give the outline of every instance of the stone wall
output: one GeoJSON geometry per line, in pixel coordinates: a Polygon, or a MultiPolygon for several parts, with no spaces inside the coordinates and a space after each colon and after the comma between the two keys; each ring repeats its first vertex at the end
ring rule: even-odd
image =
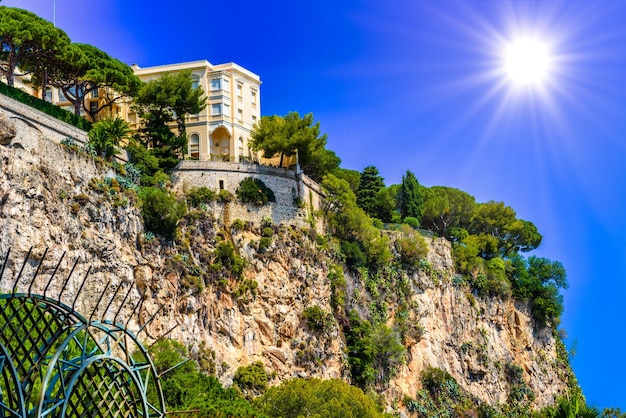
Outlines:
{"type": "MultiPolygon", "coordinates": [[[[269,188],[275,193],[276,201],[260,207],[239,204],[235,201],[228,206],[230,222],[237,218],[259,224],[264,217],[270,217],[275,224],[285,224],[301,226],[308,225],[309,216],[312,212],[322,209],[323,191],[319,185],[300,171],[248,163],[197,161],[186,160],[180,163],[172,177],[175,190],[184,191],[194,187],[206,187],[216,191],[225,190],[234,194],[242,180],[248,177],[260,179],[269,188]]],[[[217,215],[223,216],[224,205],[216,205],[217,215]]]]}
{"type": "Polygon", "coordinates": [[[78,143],[84,145],[88,140],[87,133],[69,124],[59,120],[20,102],[0,94],[0,109],[9,120],[13,121],[18,120],[39,132],[43,137],[56,143],[60,143],[64,139],[68,137],[72,138],[78,143]]]}

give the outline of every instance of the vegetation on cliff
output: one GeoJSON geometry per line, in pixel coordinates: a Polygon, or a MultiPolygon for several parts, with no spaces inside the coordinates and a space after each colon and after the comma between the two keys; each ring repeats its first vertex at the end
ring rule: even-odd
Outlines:
{"type": "MultiPolygon", "coordinates": [[[[330,295],[328,311],[316,304],[303,309],[301,319],[315,339],[305,342],[294,341],[297,366],[315,368],[324,360],[312,342],[327,343],[335,329],[345,348],[347,376],[353,387],[339,381],[291,380],[268,389],[272,374],[262,362],[240,367],[233,375],[233,387],[225,390],[213,376],[218,368],[210,351],[192,354],[194,360],[164,374],[163,384],[169,409],[192,410],[199,416],[299,416],[304,412],[320,416],[381,416],[381,404],[420,416],[523,416],[556,417],[600,414],[586,407],[556,329],[564,306],[558,290],[567,286],[564,268],[559,262],[521,254],[537,248],[543,238],[532,222],[518,218],[514,210],[502,202],[477,203],[471,195],[451,187],[420,185],[415,174],[407,170],[400,184],[386,186],[376,167],[370,165],[361,173],[339,168],[340,159],[326,147],[326,139],[311,114],[264,117],[253,132],[254,146],[269,156],[298,154],[303,170],[323,185],[328,195],[323,213],[311,213],[311,217],[323,216],[328,230],[321,233],[313,228],[302,231],[287,230],[267,221],[257,228],[241,221],[226,225],[213,217],[208,204],[234,200],[233,194],[205,189],[190,189],[184,197],[168,191],[169,172],[178,162],[186,146],[184,114],[195,112],[204,105],[199,94],[191,94],[189,77],[165,78],[142,87],[113,60],[88,47],[69,48],[78,58],[71,68],[83,84],[65,82],[62,88],[69,93],[72,86],[79,88],[75,99],[98,87],[98,83],[129,83],[118,91],[136,94],[147,125],[127,147],[131,163],[118,168],[118,179],[93,180],[91,187],[115,205],[130,205],[138,198],[146,230],[138,245],[148,256],[151,248],[164,247],[164,273],[177,278],[184,292],[197,295],[208,289],[229,294],[237,307],[244,310],[257,294],[258,281],[245,273],[251,261],[261,264],[273,258],[271,251],[294,239],[294,257],[304,258],[303,253],[326,267],[330,295]],[[532,412],[534,393],[525,380],[524,367],[511,361],[502,363],[486,359],[486,342],[459,342],[461,351],[472,352],[506,379],[507,401],[489,405],[468,393],[448,371],[427,366],[420,374],[422,390],[401,400],[381,399],[376,394],[385,393],[409,356],[409,348],[420,341],[424,332],[413,296],[420,286],[452,286],[465,291],[468,302],[515,299],[529,302],[536,332],[552,330],[559,350],[553,367],[563,369],[561,377],[569,389],[555,406],[532,412]],[[457,275],[446,274],[429,264],[426,237],[443,237],[452,243],[457,275]],[[186,93],[176,97],[161,97],[159,91],[175,91],[181,85],[186,93]],[[100,77],[108,67],[120,77],[113,80],[100,77]],[[101,63],[99,68],[76,68],[85,61],[101,63]],[[173,134],[167,123],[177,120],[180,134],[173,134]],[[243,230],[247,234],[245,243],[232,237],[243,230]]],[[[163,340],[152,348],[160,373],[169,370],[190,354],[179,344],[163,340]]],[[[253,180],[243,181],[236,195],[243,204],[262,205],[272,201],[272,192],[253,180]]],[[[98,126],[92,136],[92,145],[105,159],[120,142],[98,126]]],[[[79,207],[86,199],[77,194],[71,202],[79,207]]],[[[6,62],[11,46],[4,46],[2,58],[6,62]]],[[[606,411],[605,416],[620,416],[620,411],[606,411]]],[[[1,34],[3,45],[9,45],[7,35],[1,34]]]]}

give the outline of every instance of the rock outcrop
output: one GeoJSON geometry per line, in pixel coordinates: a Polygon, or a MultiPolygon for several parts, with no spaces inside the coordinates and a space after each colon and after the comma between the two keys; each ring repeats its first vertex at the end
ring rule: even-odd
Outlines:
{"type": "MultiPolygon", "coordinates": [[[[74,299],[83,280],[85,284],[75,304],[78,310],[111,319],[127,289],[132,290],[118,317],[135,330],[154,317],[141,336],[149,342],[166,333],[188,345],[194,353],[209,348],[215,372],[224,384],[230,383],[237,367],[260,360],[275,376],[275,382],[295,377],[349,378],[346,349],[341,323],[334,319],[323,333],[309,329],[301,313],[308,307],[316,305],[326,312],[332,312],[329,270],[334,263],[332,250],[320,248],[306,228],[272,226],[274,235],[268,248],[258,249],[262,233],[257,225],[233,231],[209,212],[197,211],[185,218],[175,243],[145,236],[140,212],[133,204],[132,193],[125,195],[113,186],[105,188],[101,179],[115,175],[109,167],[68,147],[46,140],[35,127],[0,118],[0,138],[7,138],[0,147],[0,258],[12,249],[0,287],[1,291],[10,291],[25,255],[32,246],[32,256],[16,288],[25,290],[45,249],[49,249],[32,291],[41,292],[49,284],[48,295],[59,295],[64,282],[68,284],[59,298],[69,303],[74,299]],[[213,252],[221,241],[231,241],[247,265],[241,278],[215,263],[213,252]],[[106,286],[106,301],[119,296],[106,312],[95,304],[106,286]],[[65,253],[53,283],[48,283],[52,270],[65,253]],[[81,260],[69,278],[76,259],[81,260]],[[85,276],[88,265],[92,272],[85,276]]],[[[508,299],[478,298],[455,275],[450,246],[444,239],[429,240],[428,268],[405,272],[411,289],[411,320],[421,332],[407,343],[407,358],[385,390],[390,399],[401,399],[406,395],[413,397],[421,387],[420,372],[429,366],[447,370],[466,391],[491,404],[506,403],[512,387],[506,368],[514,366],[522,369],[523,382],[535,395],[534,406],[550,405],[565,389],[555,338],[548,329],[536,330],[527,304],[508,299]]],[[[368,311],[362,276],[345,273],[348,304],[366,315],[368,311]]],[[[390,303],[387,316],[392,319],[398,307],[390,303]]]]}

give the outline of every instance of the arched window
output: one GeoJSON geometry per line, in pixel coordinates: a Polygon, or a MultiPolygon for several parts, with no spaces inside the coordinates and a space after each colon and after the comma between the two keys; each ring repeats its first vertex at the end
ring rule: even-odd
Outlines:
{"type": "Polygon", "coordinates": [[[199,159],[199,150],[200,136],[196,133],[192,133],[189,138],[189,154],[192,159],[199,159]]]}

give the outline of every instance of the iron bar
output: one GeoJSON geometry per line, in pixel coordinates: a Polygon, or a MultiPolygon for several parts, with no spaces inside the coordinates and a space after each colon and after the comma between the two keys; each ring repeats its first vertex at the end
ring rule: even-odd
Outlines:
{"type": "Polygon", "coordinates": [[[113,295],[109,301],[104,311],[101,316],[103,321],[104,319],[105,321],[106,314],[112,303],[115,298],[116,298],[118,293],[122,286],[122,283],[120,283],[120,284],[116,289],[113,295]]]}
{"type": "Polygon", "coordinates": [[[117,317],[121,311],[121,310],[130,294],[132,290],[132,286],[130,285],[129,284],[129,288],[122,302],[118,308],[114,317],[113,321],[114,325],[117,321],[117,317]]]}
{"type": "Polygon", "coordinates": [[[140,327],[139,331],[137,332],[137,336],[150,324],[161,311],[164,307],[164,305],[163,304],[148,320],[144,325],[140,327]]]}
{"type": "Polygon", "coordinates": [[[46,247],[46,248],[39,264],[34,274],[33,275],[31,282],[28,288],[28,293],[27,291],[29,298],[31,295],[31,291],[37,275],[38,275],[40,269],[44,261],[48,251],[48,247],[46,247]]]}
{"type": "Polygon", "coordinates": [[[98,300],[93,309],[88,321],[89,325],[90,323],[91,325],[93,317],[104,295],[110,284],[108,281],[98,300]]]}
{"type": "Polygon", "coordinates": [[[48,284],[45,286],[43,296],[46,297],[47,291],[53,280],[65,256],[66,252],[67,251],[64,251],[55,268],[51,276],[50,277],[48,284]]]}
{"type": "Polygon", "coordinates": [[[137,314],[137,310],[140,310],[143,304],[144,300],[144,298],[142,297],[139,302],[139,303],[135,305],[134,309],[132,311],[131,315],[129,315],[129,316],[125,324],[124,323],[124,328],[128,328],[128,325],[131,319],[137,314]]]}
{"type": "Polygon", "coordinates": [[[193,359],[190,358],[188,358],[184,360],[166,370],[160,373],[157,377],[160,378],[166,374],[187,363],[193,359]]]}
{"type": "Polygon", "coordinates": [[[9,247],[5,258],[3,262],[2,268],[0,271],[0,282],[1,282],[5,269],[5,268],[8,263],[9,256],[10,254],[11,248],[9,247]]]}
{"type": "Polygon", "coordinates": [[[57,297],[58,301],[61,302],[62,295],[74,271],[74,270],[78,263],[79,259],[80,258],[77,258],[66,280],[65,281],[59,294],[57,297]]]}
{"type": "Polygon", "coordinates": [[[175,329],[179,327],[179,324],[176,324],[175,326],[171,328],[165,333],[155,340],[149,347],[150,348],[168,335],[175,329]]]}
{"type": "Polygon", "coordinates": [[[14,285],[12,290],[12,294],[15,295],[17,289],[18,283],[23,271],[32,251],[32,246],[31,246],[25,258],[21,268],[15,280],[14,285]]]}
{"type": "Polygon", "coordinates": [[[75,296],[71,306],[73,311],[74,309],[75,311],[75,304],[77,300],[80,293],[81,293],[85,283],[86,283],[87,278],[89,275],[92,268],[92,266],[90,265],[77,292],[75,296]]]}

